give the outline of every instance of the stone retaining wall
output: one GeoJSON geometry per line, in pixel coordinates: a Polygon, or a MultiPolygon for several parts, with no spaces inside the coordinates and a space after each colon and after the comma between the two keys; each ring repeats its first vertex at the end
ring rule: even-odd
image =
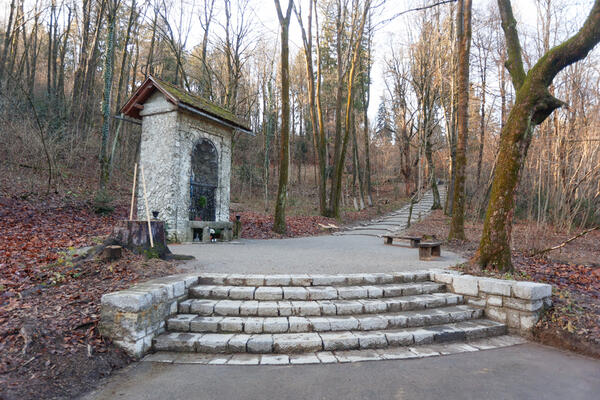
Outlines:
{"type": "Polygon", "coordinates": [[[174,275],[156,279],[135,285],[125,290],[109,293],[102,296],[101,301],[101,307],[100,332],[103,336],[110,337],[117,346],[124,349],[131,356],[140,357],[149,351],[154,337],[165,331],[165,322],[168,317],[177,313],[178,303],[188,298],[188,288],[198,283],[198,274],[193,275],[174,275]]]}
{"type": "Polygon", "coordinates": [[[454,293],[463,295],[467,304],[484,308],[484,314],[487,318],[504,323],[508,326],[510,331],[527,336],[539,319],[543,309],[551,305],[552,285],[525,281],[506,280],[468,275],[464,275],[455,271],[439,271],[431,274],[431,279],[436,282],[446,284],[448,290],[454,293]]]}

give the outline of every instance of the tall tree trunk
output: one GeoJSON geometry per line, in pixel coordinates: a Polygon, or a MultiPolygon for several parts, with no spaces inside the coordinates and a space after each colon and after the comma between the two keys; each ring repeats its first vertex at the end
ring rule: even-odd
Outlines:
{"type": "Polygon", "coordinates": [[[279,166],[279,180],[275,211],[273,231],[282,234],[286,234],[285,207],[286,209],[288,179],[289,171],[289,145],[290,125],[289,70],[289,28],[290,20],[293,4],[293,0],[288,0],[288,7],[285,16],[283,16],[279,0],[274,0],[276,7],[281,30],[281,122],[281,142],[279,166]]]}
{"type": "Polygon", "coordinates": [[[15,0],[11,0],[9,16],[7,23],[7,27],[5,33],[4,42],[2,51],[2,55],[0,58],[0,90],[3,81],[5,68],[5,63],[7,59],[9,47],[10,47],[10,42],[12,35],[12,28],[14,16],[14,12],[16,8],[15,0]]]}
{"type": "Polygon", "coordinates": [[[471,12],[472,0],[459,0],[459,9],[457,16],[458,64],[458,107],[457,111],[458,129],[458,133],[456,153],[456,175],[454,187],[453,208],[449,239],[465,240],[464,225],[465,194],[466,168],[466,154],[468,134],[468,124],[469,78],[469,61],[471,38],[471,12]]]}
{"type": "Polygon", "coordinates": [[[515,103],[501,132],[499,152],[480,245],[474,258],[483,268],[492,267],[504,271],[513,269],[510,249],[515,196],[516,190],[535,126],[540,124],[557,108],[565,104],[548,93],[548,88],[557,74],[566,67],[586,57],[600,40],[600,0],[595,0],[593,7],[583,26],[574,36],[545,53],[526,74],[523,65],[520,42],[510,0],[498,0],[503,29],[506,41],[508,57],[506,65],[511,77],[516,93],[515,103]]]}
{"type": "Polygon", "coordinates": [[[100,192],[104,192],[108,183],[109,177],[109,163],[108,144],[110,132],[111,95],[112,91],[114,54],[115,40],[115,29],[119,4],[120,0],[109,0],[107,25],[108,23],[107,48],[105,59],[104,72],[104,92],[102,106],[103,122],[101,134],[100,165],[100,192]]]}

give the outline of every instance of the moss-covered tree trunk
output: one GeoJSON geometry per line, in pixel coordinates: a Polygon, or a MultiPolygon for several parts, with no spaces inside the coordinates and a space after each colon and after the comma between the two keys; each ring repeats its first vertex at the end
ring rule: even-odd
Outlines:
{"type": "Polygon", "coordinates": [[[273,231],[284,235],[286,231],[285,211],[287,196],[287,190],[289,170],[289,142],[290,120],[289,91],[289,27],[292,8],[293,4],[293,0],[289,0],[285,17],[282,13],[281,7],[278,0],[274,0],[276,7],[281,29],[281,97],[282,105],[281,110],[282,114],[281,119],[281,142],[279,166],[279,180],[275,211],[273,231]]]}
{"type": "Polygon", "coordinates": [[[508,58],[506,66],[511,76],[516,92],[515,103],[501,132],[498,159],[485,219],[483,232],[479,248],[474,260],[484,267],[492,267],[502,271],[512,270],[511,253],[511,232],[514,209],[514,200],[521,170],[525,160],[535,126],[542,123],[554,110],[564,104],[549,93],[548,88],[557,74],[567,66],[586,57],[589,52],[600,40],[600,0],[595,0],[592,10],[579,32],[563,43],[551,49],[539,59],[526,75],[524,69],[521,54],[521,48],[510,0],[498,0],[498,4],[507,46],[508,58]]]}
{"type": "Polygon", "coordinates": [[[465,240],[464,225],[465,193],[466,169],[466,154],[468,134],[468,123],[469,79],[469,61],[471,38],[471,12],[472,0],[459,0],[459,10],[457,17],[458,65],[458,104],[457,111],[458,133],[456,149],[455,168],[453,171],[455,174],[453,198],[452,219],[449,234],[449,239],[465,240]]]}

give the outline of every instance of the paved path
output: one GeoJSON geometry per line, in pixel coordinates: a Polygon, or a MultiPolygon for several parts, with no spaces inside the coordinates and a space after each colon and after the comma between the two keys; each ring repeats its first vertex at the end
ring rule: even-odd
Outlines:
{"type": "MultiPolygon", "coordinates": [[[[338,234],[292,239],[250,240],[244,239],[233,242],[201,244],[197,243],[168,246],[175,254],[193,255],[197,259],[187,264],[187,268],[210,272],[255,273],[343,273],[396,272],[448,267],[465,261],[458,255],[443,249],[442,257],[434,261],[419,261],[417,249],[400,246],[385,246],[379,235],[390,233],[386,229],[380,228],[382,221],[387,221],[390,230],[397,231],[405,228],[408,214],[408,206],[362,226],[338,234]]],[[[418,218],[419,212],[422,217],[429,213],[432,202],[431,192],[427,192],[420,202],[414,204],[413,217],[418,218]]],[[[444,198],[445,188],[440,186],[441,197],[444,198]]]]}
{"type": "Polygon", "coordinates": [[[597,399],[600,392],[600,362],[595,360],[535,344],[525,344],[502,349],[420,359],[320,365],[270,366],[223,366],[155,363],[147,362],[136,363],[115,375],[102,389],[86,396],[84,400],[126,399],[130,400],[143,399],[223,399],[227,400],[272,399],[290,400],[295,399],[409,399],[447,400],[458,399],[562,399],[597,399]]]}

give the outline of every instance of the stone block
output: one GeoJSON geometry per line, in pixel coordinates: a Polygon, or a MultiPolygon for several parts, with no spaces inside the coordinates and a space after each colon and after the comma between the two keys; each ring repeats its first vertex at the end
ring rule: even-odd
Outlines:
{"type": "Polygon", "coordinates": [[[503,296],[510,296],[511,292],[512,282],[510,281],[498,279],[488,278],[479,278],[479,289],[484,292],[489,294],[503,296]]]}
{"type": "Polygon", "coordinates": [[[199,285],[191,288],[190,291],[191,295],[197,298],[206,298],[211,296],[212,290],[217,286],[211,285],[199,285]]]}
{"type": "Polygon", "coordinates": [[[195,314],[180,314],[175,317],[171,318],[167,321],[167,325],[169,330],[178,331],[190,331],[190,321],[197,317],[195,314]]]}
{"type": "Polygon", "coordinates": [[[388,285],[383,287],[383,296],[386,297],[399,297],[403,295],[402,293],[403,289],[407,286],[399,284],[398,284],[396,285],[388,285]]]}
{"type": "Polygon", "coordinates": [[[238,286],[240,287],[234,287],[229,291],[229,295],[227,296],[231,299],[244,300],[252,300],[254,297],[254,293],[256,289],[253,287],[238,286]]]}
{"type": "Polygon", "coordinates": [[[252,335],[248,341],[246,345],[249,353],[273,353],[273,335],[261,334],[263,335],[252,335]]]}
{"type": "MultiPolygon", "coordinates": [[[[325,333],[321,333],[320,336],[322,340],[323,344],[323,350],[329,351],[355,349],[359,347],[359,340],[357,336],[350,332],[329,332],[325,333]]],[[[321,359],[319,355],[317,356],[321,359]]]]}
{"type": "Polygon", "coordinates": [[[260,356],[251,354],[235,354],[228,359],[227,364],[228,365],[258,365],[260,362],[260,356]]]}
{"type": "Polygon", "coordinates": [[[278,303],[277,301],[278,312],[279,316],[289,316],[293,315],[292,312],[292,306],[291,301],[279,301],[278,303]]]}
{"type": "Polygon", "coordinates": [[[503,305],[503,298],[502,296],[488,295],[486,301],[487,301],[487,305],[492,306],[498,307],[502,307],[503,305]]]}
{"type": "Polygon", "coordinates": [[[516,329],[520,329],[520,312],[515,310],[507,309],[505,310],[507,316],[506,323],[509,328],[516,329]]]}
{"type": "Polygon", "coordinates": [[[502,308],[496,307],[487,307],[485,310],[486,317],[499,322],[506,323],[507,319],[507,317],[506,310],[502,308]]]}
{"type": "Polygon", "coordinates": [[[393,332],[386,332],[385,334],[388,342],[390,346],[406,346],[410,345],[414,343],[413,333],[409,331],[399,331],[393,332]]]}
{"type": "Polygon", "coordinates": [[[363,331],[367,331],[385,329],[388,327],[388,318],[383,316],[358,316],[357,319],[359,323],[358,329],[363,331]]]}
{"type": "Polygon", "coordinates": [[[308,274],[292,274],[291,276],[290,274],[291,281],[291,285],[294,286],[298,286],[302,287],[311,286],[312,282],[312,280],[308,274]]]}
{"type": "Polygon", "coordinates": [[[263,333],[264,318],[246,318],[244,322],[244,332],[251,334],[256,334],[263,333]]]}
{"type": "Polygon", "coordinates": [[[517,310],[524,311],[536,311],[542,308],[544,304],[544,300],[524,300],[516,298],[505,298],[504,303],[505,307],[517,310]]]}
{"type": "Polygon", "coordinates": [[[358,329],[358,320],[353,317],[348,317],[338,316],[336,317],[328,317],[330,322],[331,330],[334,331],[345,331],[354,330],[358,329]]]}
{"type": "Polygon", "coordinates": [[[245,275],[239,274],[229,274],[225,280],[225,284],[227,285],[234,286],[243,286],[247,284],[246,277],[245,275]]]}
{"type": "Polygon", "coordinates": [[[289,286],[291,283],[291,276],[289,275],[266,275],[265,278],[265,285],[268,286],[289,286]]]}
{"type": "Polygon", "coordinates": [[[539,317],[538,313],[534,312],[523,312],[520,316],[520,327],[521,331],[530,331],[535,326],[539,319],[539,317]]]}
{"type": "Polygon", "coordinates": [[[260,364],[263,365],[286,365],[290,363],[290,360],[288,355],[284,354],[270,354],[266,355],[262,355],[261,357],[260,364]]]}
{"type": "Polygon", "coordinates": [[[263,287],[258,287],[255,292],[254,298],[257,300],[281,300],[283,297],[283,292],[281,287],[274,287],[267,286],[263,287]]]}
{"type": "Polygon", "coordinates": [[[359,314],[363,312],[364,306],[362,303],[356,300],[338,300],[335,304],[337,311],[336,310],[337,315],[344,315],[359,314]]]}
{"type": "Polygon", "coordinates": [[[353,299],[366,298],[368,297],[368,293],[367,289],[359,286],[350,286],[346,287],[337,287],[337,294],[340,299],[353,299]]]}
{"type": "Polygon", "coordinates": [[[383,348],[388,346],[388,341],[387,343],[386,337],[384,333],[374,332],[355,332],[354,335],[358,337],[359,341],[359,347],[362,349],[366,349],[383,348]]]}
{"type": "Polygon", "coordinates": [[[210,292],[210,296],[215,298],[226,299],[229,295],[229,291],[233,288],[235,287],[232,286],[213,286],[210,292]]]}
{"type": "Polygon", "coordinates": [[[414,344],[420,345],[423,344],[429,344],[433,343],[434,337],[434,332],[429,330],[423,329],[417,329],[412,332],[414,340],[414,344]]]}
{"type": "Polygon", "coordinates": [[[276,302],[272,302],[266,301],[268,302],[260,302],[258,303],[257,314],[259,316],[277,316],[279,315],[278,308],[278,303],[276,302]]]}
{"type": "Polygon", "coordinates": [[[289,332],[295,333],[306,332],[310,331],[310,324],[307,318],[303,317],[290,316],[289,318],[288,316],[289,328],[289,332]]]}
{"type": "Polygon", "coordinates": [[[224,317],[219,324],[219,328],[221,332],[243,332],[243,326],[245,319],[238,317],[224,317]]]}
{"type": "Polygon", "coordinates": [[[214,313],[220,315],[232,316],[239,315],[240,308],[241,304],[239,301],[229,300],[221,300],[216,303],[214,307],[214,313]]]}
{"type": "MultiPolygon", "coordinates": [[[[328,300],[321,300],[317,302],[320,308],[322,316],[323,315],[336,315],[337,311],[336,303],[333,302],[328,300]]],[[[361,308],[362,310],[362,306],[361,304],[361,308]]]]}
{"type": "Polygon", "coordinates": [[[264,319],[263,331],[266,333],[274,333],[287,332],[289,328],[289,324],[287,318],[283,317],[268,317],[264,319]]]}
{"type": "Polygon", "coordinates": [[[364,312],[365,313],[379,313],[386,312],[388,307],[388,305],[382,300],[373,299],[370,299],[366,300],[358,300],[358,302],[362,304],[364,312]]]}
{"type": "Polygon", "coordinates": [[[310,353],[306,354],[293,354],[289,356],[290,365],[291,364],[299,364],[297,365],[304,364],[318,364],[321,362],[317,356],[313,353],[310,353]]]}
{"type": "Polygon", "coordinates": [[[190,313],[193,313],[201,315],[212,315],[214,312],[214,307],[219,302],[215,300],[201,299],[193,299],[190,304],[190,313]]]}
{"type": "Polygon", "coordinates": [[[264,286],[265,282],[265,276],[263,275],[254,274],[250,275],[246,275],[245,277],[246,285],[258,287],[259,286],[264,286]]]}
{"type": "Polygon", "coordinates": [[[273,335],[273,343],[274,352],[281,353],[300,353],[313,352],[322,350],[322,340],[318,333],[300,333],[298,334],[278,334],[273,335]]]}
{"type": "Polygon", "coordinates": [[[468,275],[463,275],[461,276],[454,276],[452,284],[453,292],[459,294],[474,296],[478,296],[478,278],[468,275]]]}
{"type": "Polygon", "coordinates": [[[329,300],[338,298],[338,292],[335,287],[329,286],[319,286],[317,287],[310,287],[306,288],[308,295],[309,300],[329,300]]]}
{"type": "Polygon", "coordinates": [[[317,332],[321,332],[330,331],[331,327],[329,318],[325,317],[308,317],[309,324],[313,331],[317,332]]]}
{"type": "Polygon", "coordinates": [[[196,343],[196,351],[200,352],[211,353],[224,353],[227,349],[227,344],[229,340],[233,338],[234,334],[204,334],[196,343]]]}
{"type": "Polygon", "coordinates": [[[240,309],[240,315],[243,316],[254,316],[258,315],[258,310],[259,302],[257,301],[245,301],[241,304],[240,309]]]}
{"type": "Polygon", "coordinates": [[[402,296],[408,296],[419,295],[423,293],[428,293],[429,291],[425,292],[424,288],[429,287],[427,284],[414,284],[412,285],[408,285],[402,288],[402,296]]]}
{"type": "Polygon", "coordinates": [[[363,287],[367,289],[368,297],[371,298],[378,298],[383,297],[383,291],[382,287],[376,286],[365,286],[363,287]]]}
{"type": "Polygon", "coordinates": [[[218,332],[219,328],[219,324],[223,319],[223,317],[200,316],[190,321],[190,330],[194,332],[218,332]]]}
{"type": "Polygon", "coordinates": [[[307,300],[309,295],[309,292],[303,287],[297,287],[291,286],[293,287],[284,287],[283,290],[283,298],[289,300],[307,300]]]}
{"type": "Polygon", "coordinates": [[[446,284],[451,285],[453,281],[455,275],[453,274],[442,272],[435,272],[433,273],[432,274],[432,279],[436,282],[438,282],[446,284]]]}
{"type": "Polygon", "coordinates": [[[235,334],[229,341],[227,345],[227,351],[237,353],[243,353],[247,351],[247,346],[246,348],[247,343],[251,336],[247,334],[235,334]]]}
{"type": "Polygon", "coordinates": [[[404,315],[399,314],[397,315],[387,315],[384,317],[388,322],[388,327],[391,328],[403,328],[407,326],[408,322],[408,317],[404,315]]]}
{"type": "Polygon", "coordinates": [[[320,307],[318,303],[311,301],[292,301],[292,315],[299,316],[319,316],[321,313],[320,307]]]}
{"type": "Polygon", "coordinates": [[[111,307],[122,311],[133,312],[139,312],[150,308],[152,304],[153,298],[151,293],[128,291],[121,291],[105,294],[101,298],[102,307],[111,307]]]}
{"type": "Polygon", "coordinates": [[[346,280],[345,276],[339,275],[325,275],[320,274],[316,275],[310,275],[312,282],[312,286],[324,286],[337,285],[341,285],[345,284],[346,280]]]}
{"type": "Polygon", "coordinates": [[[413,282],[415,279],[415,274],[410,272],[393,272],[392,275],[393,278],[393,282],[398,283],[402,283],[413,282]]]}
{"type": "Polygon", "coordinates": [[[548,284],[544,284],[531,282],[525,282],[522,281],[513,283],[513,292],[514,296],[523,299],[530,300],[534,300],[543,299],[551,296],[552,292],[552,286],[548,284]]]}

